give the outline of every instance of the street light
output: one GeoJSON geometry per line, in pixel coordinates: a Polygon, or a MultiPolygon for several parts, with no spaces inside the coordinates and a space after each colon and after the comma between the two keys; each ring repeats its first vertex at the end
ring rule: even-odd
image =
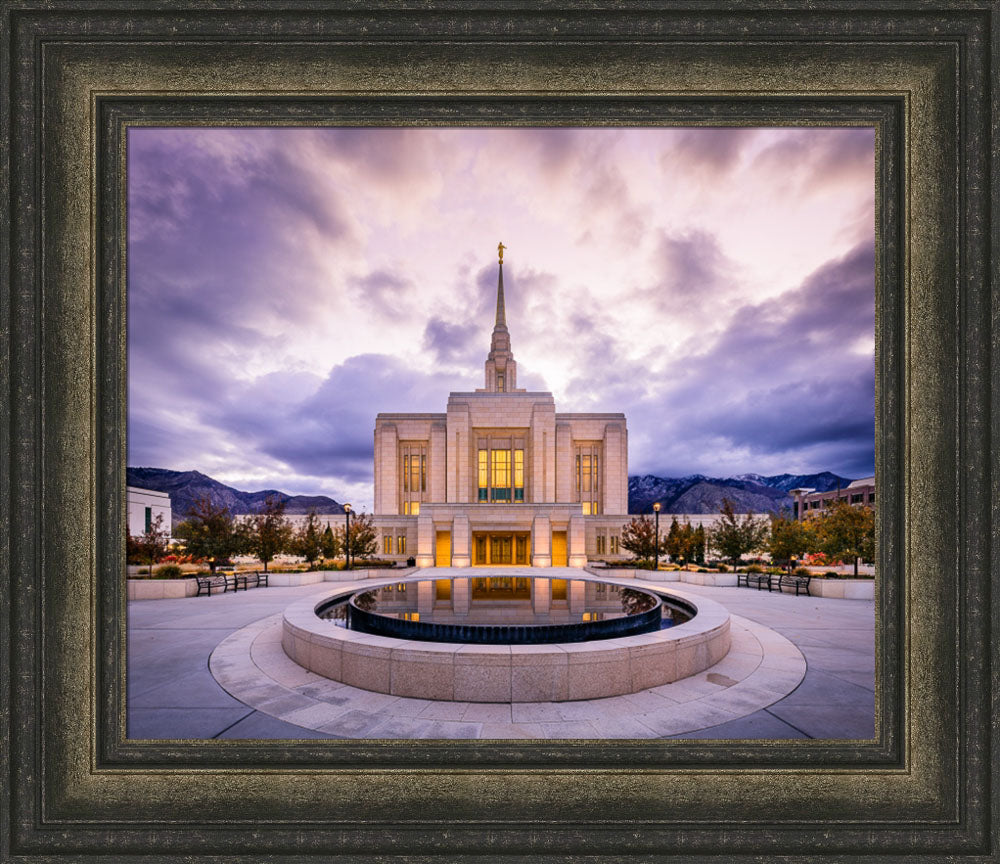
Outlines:
{"type": "Polygon", "coordinates": [[[350,504],[344,504],[343,507],[345,514],[345,570],[350,570],[350,545],[349,526],[351,510],[352,509],[350,504]]]}
{"type": "Polygon", "coordinates": [[[655,542],[655,563],[654,570],[658,571],[659,545],[659,515],[661,507],[661,503],[657,502],[653,504],[653,508],[655,515],[655,533],[656,537],[655,542]]]}

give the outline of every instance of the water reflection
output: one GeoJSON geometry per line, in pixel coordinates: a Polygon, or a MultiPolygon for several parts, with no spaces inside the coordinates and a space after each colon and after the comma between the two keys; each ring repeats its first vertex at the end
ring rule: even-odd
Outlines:
{"type": "MultiPolygon", "coordinates": [[[[657,606],[658,598],[648,592],[614,584],[584,580],[566,580],[537,577],[513,577],[501,576],[412,581],[386,585],[354,595],[353,602],[358,609],[381,616],[413,622],[470,625],[560,625],[603,621],[639,615],[657,606]]],[[[682,608],[665,604],[663,610],[664,625],[668,626],[687,620],[691,616],[682,608]]],[[[321,612],[321,617],[342,621],[346,615],[343,603],[321,612]]]]}

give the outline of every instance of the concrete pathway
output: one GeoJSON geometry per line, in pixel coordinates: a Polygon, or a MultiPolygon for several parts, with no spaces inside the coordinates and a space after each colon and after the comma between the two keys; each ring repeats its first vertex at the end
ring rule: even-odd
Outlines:
{"type": "Polygon", "coordinates": [[[407,700],[345,688],[368,697],[396,700],[397,709],[365,710],[363,705],[329,713],[336,700],[355,695],[337,691],[346,687],[303,671],[285,658],[276,640],[273,616],[294,600],[336,589],[331,583],[289,588],[269,588],[204,597],[129,603],[128,633],[128,733],[131,738],[271,738],[406,737],[554,737],[807,738],[865,739],[874,736],[874,603],[781,595],[744,588],[713,588],[683,584],[684,591],[713,598],[746,620],[736,628],[757,638],[769,627],[795,644],[807,663],[804,678],[787,696],[771,688],[734,711],[717,702],[713,711],[685,714],[676,707],[736,687],[752,692],[742,681],[751,673],[737,664],[727,675],[711,668],[686,685],[702,689],[697,697],[663,703],[664,694],[645,693],[581,703],[534,703],[498,705],[407,700]],[[211,654],[227,643],[231,661],[241,654],[256,661],[258,694],[245,677],[238,688],[227,682],[239,700],[221,687],[208,666],[211,654]],[[283,706],[276,691],[264,692],[275,685],[296,691],[293,701],[283,706]],[[287,688],[296,671],[317,681],[302,680],[287,688]],[[423,702],[414,715],[400,714],[416,707],[398,704],[423,702]]]}

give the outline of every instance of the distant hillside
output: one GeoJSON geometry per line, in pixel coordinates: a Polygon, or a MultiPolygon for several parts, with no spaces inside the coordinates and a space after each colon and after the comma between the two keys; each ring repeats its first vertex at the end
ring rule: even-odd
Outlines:
{"type": "Polygon", "coordinates": [[[783,474],[767,477],[755,474],[745,474],[729,478],[712,478],[696,475],[680,478],[663,478],[652,475],[630,476],[628,482],[629,513],[652,513],[652,504],[659,502],[663,513],[718,513],[725,497],[733,501],[737,512],[769,512],[792,508],[793,498],[787,494],[790,489],[804,487],[824,491],[846,487],[852,480],[827,472],[804,475],[783,474]]]}
{"type": "Polygon", "coordinates": [[[179,472],[165,469],[141,467],[136,468],[128,467],[127,472],[127,485],[165,492],[171,496],[172,520],[174,525],[184,520],[188,511],[199,498],[207,495],[215,506],[225,505],[234,514],[247,514],[259,512],[269,496],[284,501],[286,514],[305,514],[311,507],[324,514],[343,513],[342,505],[327,496],[291,496],[277,490],[265,490],[253,492],[244,492],[225,485],[197,471],[179,472]]]}

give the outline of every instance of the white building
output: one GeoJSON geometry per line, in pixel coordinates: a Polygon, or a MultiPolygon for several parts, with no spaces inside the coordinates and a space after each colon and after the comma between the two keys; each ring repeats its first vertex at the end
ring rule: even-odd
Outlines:
{"type": "Polygon", "coordinates": [[[162,526],[170,534],[172,513],[170,496],[166,493],[137,487],[127,486],[127,522],[129,534],[133,536],[138,536],[149,530],[158,515],[162,515],[163,519],[162,526]]]}
{"type": "Polygon", "coordinates": [[[490,349],[485,362],[484,388],[450,393],[444,413],[382,413],[376,416],[374,435],[374,513],[381,556],[400,559],[413,555],[420,567],[485,565],[584,566],[589,556],[620,557],[620,530],[627,520],[627,423],[624,413],[560,413],[550,392],[529,392],[517,387],[517,370],[506,323],[501,248],[499,266],[496,313],[490,349]]]}

